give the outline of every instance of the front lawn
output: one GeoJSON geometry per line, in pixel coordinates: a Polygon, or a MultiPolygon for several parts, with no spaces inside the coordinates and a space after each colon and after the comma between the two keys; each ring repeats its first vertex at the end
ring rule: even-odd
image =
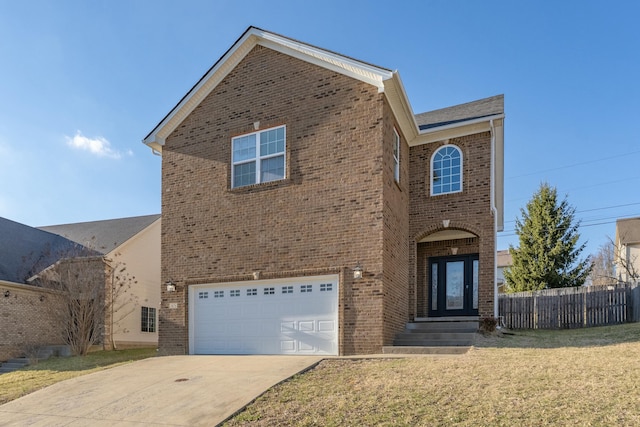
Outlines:
{"type": "Polygon", "coordinates": [[[138,360],[156,356],[156,349],[133,349],[129,350],[103,351],[93,352],[83,357],[79,356],[48,359],[16,371],[0,375],[0,405],[58,382],[71,378],[138,360]]]}
{"type": "Polygon", "coordinates": [[[465,356],[394,359],[343,359],[325,360],[314,369],[271,389],[225,425],[278,426],[517,426],[640,426],[640,324],[626,325],[565,331],[525,331],[479,339],[476,346],[465,356]]]}

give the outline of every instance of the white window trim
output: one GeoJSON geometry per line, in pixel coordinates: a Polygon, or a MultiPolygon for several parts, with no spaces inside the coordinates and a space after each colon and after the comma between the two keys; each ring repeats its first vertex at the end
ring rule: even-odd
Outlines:
{"type": "Polygon", "coordinates": [[[400,150],[401,146],[400,142],[401,142],[400,136],[398,132],[394,126],[393,132],[394,130],[394,151],[393,155],[394,163],[394,177],[396,182],[400,183],[400,150]],[[397,152],[397,157],[396,155],[397,152]]]}
{"type": "Polygon", "coordinates": [[[141,306],[141,323],[140,328],[141,332],[146,333],[157,333],[157,310],[153,307],[141,306]],[[143,328],[142,321],[143,316],[145,318],[147,328],[146,332],[143,328]],[[153,330],[151,331],[149,319],[154,319],[152,320],[153,326],[153,330]],[[145,308],[146,310],[146,316],[144,316],[145,308]]]}
{"type": "Polygon", "coordinates": [[[260,178],[261,174],[261,166],[262,160],[282,156],[284,157],[284,171],[283,178],[278,180],[268,181],[266,182],[272,182],[281,180],[286,178],[287,165],[286,146],[286,125],[281,125],[245,134],[234,136],[231,141],[231,162],[232,166],[231,171],[231,187],[232,189],[245,187],[249,185],[237,186],[236,187],[234,180],[236,166],[252,162],[252,161],[256,163],[256,178],[254,184],[250,184],[250,185],[261,184],[260,178]],[[283,152],[280,152],[263,156],[260,155],[260,134],[269,131],[280,128],[284,128],[284,147],[283,152]],[[245,137],[256,134],[256,155],[254,158],[235,162],[233,160],[233,154],[234,142],[236,139],[245,137]]]}
{"type": "Polygon", "coordinates": [[[430,196],[440,196],[450,194],[454,194],[459,193],[463,191],[464,175],[463,177],[464,167],[464,157],[463,152],[461,148],[453,144],[447,144],[437,148],[431,156],[429,165],[430,171],[430,180],[429,184],[430,188],[430,196]],[[440,150],[448,147],[452,147],[458,150],[460,154],[460,190],[456,191],[452,191],[440,193],[434,193],[434,169],[433,165],[435,156],[440,150]]]}

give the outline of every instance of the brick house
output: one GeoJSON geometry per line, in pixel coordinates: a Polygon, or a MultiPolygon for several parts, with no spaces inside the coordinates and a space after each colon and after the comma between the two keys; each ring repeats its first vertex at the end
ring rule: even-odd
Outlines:
{"type": "Polygon", "coordinates": [[[498,96],[422,114],[414,115],[398,73],[253,27],[249,28],[145,138],[143,142],[162,157],[162,300],[159,318],[159,347],[164,354],[363,354],[380,352],[410,321],[457,316],[491,317],[496,314],[495,270],[496,232],[502,229],[503,181],[503,96],[498,96]]]}
{"type": "MultiPolygon", "coordinates": [[[[67,337],[64,325],[68,320],[68,304],[60,293],[60,277],[79,277],[80,291],[70,293],[79,295],[88,289],[93,290],[92,297],[107,302],[96,314],[99,318],[96,327],[99,337],[94,348],[104,349],[157,346],[157,313],[160,303],[160,215],[145,216],[48,226],[35,228],[0,217],[0,362],[43,346],[64,344],[67,337]]],[[[64,282],[72,289],[76,281],[72,279],[64,282]]]]}

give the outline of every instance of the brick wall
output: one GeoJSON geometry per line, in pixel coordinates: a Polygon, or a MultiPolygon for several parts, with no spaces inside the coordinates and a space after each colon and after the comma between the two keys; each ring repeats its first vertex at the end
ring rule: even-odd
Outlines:
{"type": "MultiPolygon", "coordinates": [[[[390,222],[399,214],[391,204],[407,198],[407,190],[382,190],[390,185],[388,159],[392,149],[388,127],[382,126],[385,115],[384,97],[372,86],[257,45],[168,138],[163,149],[162,221],[162,282],[171,279],[178,284],[178,292],[168,294],[163,288],[159,330],[159,345],[162,353],[183,354],[188,351],[188,324],[186,288],[189,284],[216,282],[230,278],[251,279],[253,272],[294,276],[302,270],[340,269],[346,272],[341,275],[340,340],[342,354],[378,352],[390,333],[383,333],[384,301],[386,292],[406,306],[400,293],[404,272],[389,270],[389,290],[382,285],[388,279],[382,265],[397,265],[395,260],[382,261],[383,237],[397,231],[390,222]],[[234,189],[230,189],[231,137],[254,131],[254,122],[259,122],[260,129],[286,124],[286,180],[234,189]],[[364,269],[364,279],[354,282],[349,271],[359,261],[364,269]],[[389,207],[383,200],[388,191],[402,193],[397,196],[389,195],[389,207]],[[383,217],[390,221],[385,228],[383,217]]],[[[403,309],[390,315],[394,326],[404,314],[403,309]]],[[[385,250],[391,254],[400,243],[395,242],[385,250]]]]}
{"type": "Polygon", "coordinates": [[[409,314],[409,246],[409,147],[397,124],[389,106],[385,104],[383,167],[384,214],[383,221],[383,254],[384,310],[384,319],[383,340],[385,345],[391,345],[396,334],[404,329],[406,322],[410,321],[409,314]],[[399,133],[401,141],[400,148],[400,182],[395,181],[393,156],[394,142],[394,129],[399,133]]]}
{"type": "Polygon", "coordinates": [[[52,310],[56,310],[56,303],[55,294],[50,291],[33,286],[9,283],[0,281],[0,361],[5,361],[10,358],[19,356],[31,348],[44,345],[63,344],[61,331],[58,324],[52,320],[52,310]],[[4,295],[8,292],[8,296],[4,295]]]}
{"type": "MultiPolygon", "coordinates": [[[[420,257],[441,255],[436,246],[432,246],[433,252],[429,252],[426,247],[418,253],[418,241],[431,234],[445,229],[442,223],[445,219],[450,220],[448,229],[467,231],[477,236],[477,251],[479,255],[479,316],[493,316],[494,298],[495,225],[491,209],[490,191],[491,187],[491,136],[489,131],[477,134],[453,139],[447,142],[460,148],[463,155],[463,191],[459,193],[434,196],[430,196],[430,162],[432,154],[446,142],[442,142],[410,147],[410,234],[412,238],[410,258],[411,307],[424,309],[426,291],[418,288],[427,286],[423,273],[417,274],[423,267],[420,257]]],[[[416,312],[419,317],[425,312],[416,312]]],[[[463,247],[464,242],[455,244],[463,247]]]]}

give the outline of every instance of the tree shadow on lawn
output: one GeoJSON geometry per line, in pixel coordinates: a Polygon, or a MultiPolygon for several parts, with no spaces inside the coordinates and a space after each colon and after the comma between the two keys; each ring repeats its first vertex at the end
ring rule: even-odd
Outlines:
{"type": "Polygon", "coordinates": [[[562,330],[516,330],[500,329],[493,333],[485,334],[477,333],[475,339],[475,348],[552,348],[575,347],[597,347],[636,342],[640,343],[640,323],[562,330]]]}

